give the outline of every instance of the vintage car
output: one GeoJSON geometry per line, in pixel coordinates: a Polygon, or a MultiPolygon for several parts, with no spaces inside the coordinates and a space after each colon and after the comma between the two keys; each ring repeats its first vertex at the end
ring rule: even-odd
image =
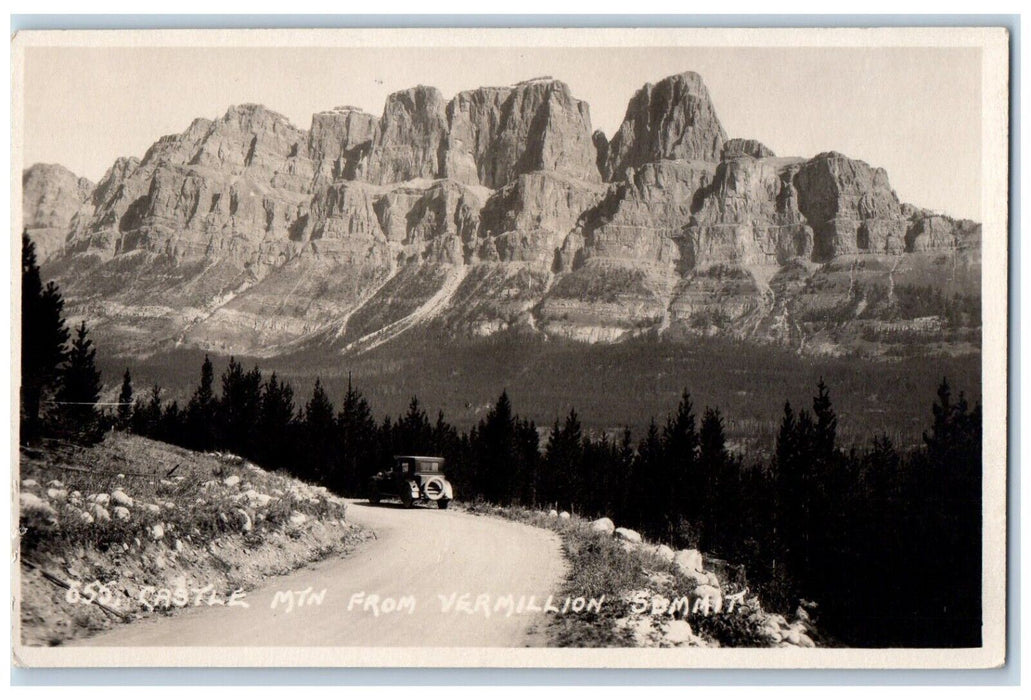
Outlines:
{"type": "Polygon", "coordinates": [[[444,459],[440,457],[405,455],[394,457],[394,465],[390,470],[382,471],[373,476],[369,485],[369,501],[374,504],[378,503],[383,499],[398,498],[407,509],[418,503],[426,503],[435,502],[440,509],[446,509],[453,498],[453,490],[442,471],[444,459]]]}

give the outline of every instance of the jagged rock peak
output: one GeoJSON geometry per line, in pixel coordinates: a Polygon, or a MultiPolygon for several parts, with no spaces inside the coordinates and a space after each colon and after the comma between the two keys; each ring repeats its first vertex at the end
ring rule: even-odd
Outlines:
{"type": "Polygon", "coordinates": [[[774,152],[759,141],[752,139],[733,138],[726,141],[723,147],[721,158],[723,160],[736,157],[749,156],[755,158],[761,158],[776,157],[774,152]]]}
{"type": "Polygon", "coordinates": [[[440,91],[434,87],[420,85],[388,95],[377,133],[368,158],[360,164],[358,178],[377,184],[387,184],[419,178],[438,178],[442,172],[441,156],[447,137],[446,103],[440,91]]]}
{"type": "Polygon", "coordinates": [[[282,122],[293,126],[287,117],[258,103],[246,103],[238,105],[231,105],[227,110],[225,114],[220,121],[224,122],[255,123],[260,123],[266,120],[270,122],[282,122]]]}
{"type": "Polygon", "coordinates": [[[717,116],[707,89],[701,77],[695,72],[684,72],[666,78],[655,84],[648,83],[635,93],[629,104],[622,124],[608,144],[608,152],[603,174],[607,180],[622,180],[628,168],[636,168],[646,163],[667,159],[699,160],[716,162],[720,160],[726,136],[717,116]]]}
{"type": "Polygon", "coordinates": [[[62,165],[37,163],[22,172],[22,198],[23,228],[36,245],[37,260],[44,261],[61,248],[70,230],[78,229],[92,214],[93,207],[91,197],[96,186],[88,179],[79,177],[62,165]]]}
{"type": "Polygon", "coordinates": [[[337,107],[332,110],[314,114],[308,136],[308,154],[315,165],[318,179],[354,179],[357,169],[363,158],[367,157],[377,134],[379,118],[354,107],[337,107]]]}
{"type": "Polygon", "coordinates": [[[90,180],[76,175],[62,165],[56,164],[36,163],[24,171],[22,179],[23,193],[23,226],[30,229],[39,228],[68,228],[72,219],[83,204],[89,201],[95,186],[90,180]]]}
{"type": "Polygon", "coordinates": [[[542,77],[518,83],[510,87],[484,87],[458,93],[448,104],[449,143],[445,163],[446,175],[463,182],[495,188],[511,183],[520,175],[539,170],[551,170],[586,181],[600,181],[595,147],[592,141],[589,105],[573,96],[567,84],[549,77],[542,77]]]}
{"type": "Polygon", "coordinates": [[[886,171],[837,152],[830,151],[819,154],[800,166],[794,178],[794,185],[798,193],[798,208],[812,227],[815,235],[814,259],[823,260],[860,251],[892,253],[903,252],[905,244],[906,221],[896,194],[892,189],[886,171]]]}

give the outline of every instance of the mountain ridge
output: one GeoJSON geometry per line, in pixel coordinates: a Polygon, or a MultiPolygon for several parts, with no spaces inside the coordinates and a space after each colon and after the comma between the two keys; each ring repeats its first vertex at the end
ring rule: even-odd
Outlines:
{"type": "Polygon", "coordinates": [[[545,78],[460,92],[447,101],[435,87],[418,86],[390,94],[379,117],[348,106],[314,114],[308,131],[260,104],[232,105],[220,119],[195,119],[184,132],[161,137],[141,159],[119,158],[96,185],[46,166],[32,165],[23,175],[23,213],[29,235],[40,244],[46,272],[60,281],[72,316],[83,316],[127,356],[180,345],[266,357],[318,345],[333,353],[359,352],[387,330],[427,322],[411,315],[430,303],[433,319],[460,335],[486,335],[511,327],[591,342],[616,342],[648,331],[681,336],[721,334],[796,347],[803,352],[881,354],[892,336],[968,352],[980,318],[950,317],[927,289],[947,300],[980,296],[980,224],[942,216],[899,201],[884,170],[831,151],[807,158],[778,157],[756,140],[726,137],[701,77],[688,71],[642,87],[630,101],[623,123],[610,140],[591,127],[589,106],[558,80],[545,78]]]}

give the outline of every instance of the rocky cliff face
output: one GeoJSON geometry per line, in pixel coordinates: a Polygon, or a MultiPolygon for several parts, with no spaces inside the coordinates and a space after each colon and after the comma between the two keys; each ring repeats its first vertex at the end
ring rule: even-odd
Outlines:
{"type": "Polygon", "coordinates": [[[588,104],[573,97],[567,85],[551,79],[536,79],[508,88],[486,88],[460,93],[449,103],[447,110],[450,131],[444,171],[447,176],[465,182],[480,184],[493,189],[507,185],[520,175],[536,171],[552,171],[577,179],[594,182],[600,180],[591,133],[591,124],[588,104]]]}
{"type": "Polygon", "coordinates": [[[718,161],[726,138],[702,78],[696,73],[688,72],[666,78],[654,85],[647,84],[633,96],[629,104],[622,125],[607,145],[604,171],[607,179],[622,179],[626,168],[636,168],[646,163],[667,159],[718,161]]]}
{"type": "Polygon", "coordinates": [[[87,179],[78,177],[61,165],[39,163],[24,171],[22,181],[23,228],[28,232],[36,244],[38,260],[45,260],[63,247],[66,236],[72,231],[78,229],[92,214],[92,195],[95,185],[87,179]]]}
{"type": "Polygon", "coordinates": [[[936,342],[980,322],[964,316],[941,323],[942,305],[928,304],[928,288],[945,298],[979,298],[980,226],[898,202],[884,171],[834,152],[807,158],[779,157],[755,139],[727,139],[700,76],[686,72],[643,87],[632,99],[621,127],[610,140],[592,130],[588,106],[563,83],[547,78],[462,92],[447,101],[436,88],[421,86],[391,94],[379,118],[349,106],[315,114],[307,132],[260,105],[233,106],[218,120],[197,119],[182,133],[161,138],[140,158],[119,158],[95,187],[58,166],[32,166],[23,177],[23,213],[29,233],[42,244],[49,274],[59,279],[72,312],[86,317],[125,353],[143,353],[175,343],[243,354],[271,355],[314,346],[359,353],[432,323],[454,334],[486,335],[510,328],[589,341],[616,341],[642,333],[722,333],[819,352],[838,352],[916,328],[936,342]]]}

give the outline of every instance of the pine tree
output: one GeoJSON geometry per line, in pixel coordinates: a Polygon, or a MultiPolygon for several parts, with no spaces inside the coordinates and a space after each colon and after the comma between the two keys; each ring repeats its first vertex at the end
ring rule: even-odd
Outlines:
{"type": "Polygon", "coordinates": [[[161,413],[157,434],[159,439],[165,442],[178,445],[182,445],[184,440],[185,420],[185,415],[179,406],[178,401],[173,400],[170,404],[167,405],[161,413]]]}
{"type": "Polygon", "coordinates": [[[117,427],[121,430],[128,430],[131,424],[133,408],[133,389],[131,376],[129,368],[126,368],[123,376],[123,380],[118,399],[117,418],[117,427]]]}
{"type": "Polygon", "coordinates": [[[213,366],[209,358],[206,354],[201,370],[201,379],[198,387],[191,398],[186,410],[186,435],[187,445],[193,449],[205,451],[214,449],[216,445],[217,433],[217,404],[213,391],[214,374],[213,366]]]}
{"type": "Polygon", "coordinates": [[[269,468],[286,468],[293,451],[295,410],[292,387],[287,383],[280,381],[274,372],[262,388],[257,436],[257,459],[269,468]]]}
{"type": "Polygon", "coordinates": [[[101,376],[95,365],[96,351],[90,338],[84,321],[77,327],[75,336],[60,375],[60,386],[56,395],[61,425],[64,432],[83,440],[92,441],[99,439],[99,427],[95,404],[99,401],[101,388],[101,376]]]}
{"type": "MultiPolygon", "coordinates": [[[[696,489],[697,479],[698,437],[690,394],[685,388],[675,414],[668,419],[663,433],[664,453],[662,476],[663,489],[658,495],[656,506],[662,511],[671,526],[676,526],[683,521],[691,528],[697,526],[699,505],[696,489]]],[[[686,542],[693,545],[698,543],[686,542]]]]}
{"type": "Polygon", "coordinates": [[[832,406],[829,394],[829,390],[821,377],[817,386],[817,394],[813,399],[813,413],[816,418],[814,441],[814,446],[817,457],[828,463],[832,458],[836,449],[836,438],[837,418],[832,406]]]}
{"type": "Polygon", "coordinates": [[[260,371],[256,366],[250,372],[244,372],[241,364],[230,358],[230,362],[222,378],[222,396],[218,404],[218,413],[221,444],[234,453],[243,456],[253,456],[256,443],[256,430],[260,409],[262,379],[260,371]]]}
{"type": "Polygon", "coordinates": [[[540,439],[537,427],[533,421],[517,418],[515,422],[515,449],[517,458],[516,479],[516,496],[523,505],[534,506],[539,504],[538,496],[540,487],[541,469],[540,439]]]}
{"type": "Polygon", "coordinates": [[[654,506],[656,495],[669,487],[663,483],[665,455],[660,430],[654,417],[652,417],[645,435],[638,447],[638,454],[635,461],[634,472],[637,476],[633,484],[632,509],[635,518],[650,535],[670,541],[667,515],[654,506]]]}
{"type": "Polygon", "coordinates": [[[631,430],[629,426],[625,426],[617,447],[616,458],[611,486],[614,494],[614,516],[620,521],[629,521],[633,516],[633,506],[634,484],[637,479],[635,472],[635,452],[631,430]]]}
{"type": "Polygon", "coordinates": [[[723,417],[719,410],[706,407],[701,424],[699,436],[700,447],[699,462],[699,477],[697,485],[699,500],[699,527],[702,534],[703,546],[711,548],[717,537],[720,527],[721,516],[724,508],[734,508],[734,504],[719,504],[718,499],[720,492],[720,481],[725,475],[728,458],[723,417]]]}
{"type": "Polygon", "coordinates": [[[157,439],[159,434],[162,411],[161,395],[162,391],[161,387],[156,384],[152,386],[148,400],[139,399],[134,407],[132,422],[132,432],[147,437],[157,439]]]}
{"type": "Polygon", "coordinates": [[[64,361],[69,334],[63,316],[63,299],[56,285],[52,282],[43,287],[34,247],[27,235],[23,235],[22,244],[21,369],[21,440],[32,441],[39,437],[43,429],[41,421],[41,401],[56,389],[61,367],[64,361]]]}
{"type": "Polygon", "coordinates": [[[930,621],[939,609],[949,610],[949,617],[942,625],[943,634],[962,646],[978,646],[981,638],[981,616],[980,575],[982,563],[982,415],[980,404],[970,407],[963,393],[954,402],[948,381],[943,378],[937,393],[937,401],[932,408],[934,418],[931,430],[924,434],[925,449],[919,461],[913,489],[919,496],[916,527],[923,527],[925,547],[911,556],[932,580],[950,580],[949,588],[928,593],[924,612],[930,621]]]}
{"type": "Polygon", "coordinates": [[[317,378],[314,385],[312,396],[305,406],[304,421],[304,436],[307,461],[301,468],[300,474],[312,480],[322,482],[330,479],[337,470],[337,435],[335,417],[335,410],[325,391],[321,381],[317,378]]]}
{"type": "Polygon", "coordinates": [[[341,471],[338,488],[341,492],[353,495],[362,493],[370,477],[374,474],[377,461],[377,427],[368,403],[359,390],[353,385],[349,373],[347,390],[341,411],[337,418],[337,424],[340,437],[340,451],[341,471]]]}
{"type": "Polygon", "coordinates": [[[517,471],[517,461],[515,437],[515,421],[507,390],[503,390],[495,404],[481,423],[477,432],[476,457],[477,464],[476,471],[480,479],[480,487],[485,498],[491,502],[503,504],[511,503],[516,494],[517,471]]]}
{"type": "Polygon", "coordinates": [[[413,396],[410,401],[407,412],[398,419],[396,426],[396,440],[395,449],[401,454],[424,454],[431,451],[432,431],[426,412],[422,408],[417,397],[413,396]]]}
{"type": "Polygon", "coordinates": [[[582,510],[583,500],[580,496],[581,478],[583,466],[583,438],[582,427],[575,409],[573,407],[560,427],[557,419],[548,441],[544,457],[545,467],[552,485],[551,497],[559,507],[574,510],[582,510]]]}

